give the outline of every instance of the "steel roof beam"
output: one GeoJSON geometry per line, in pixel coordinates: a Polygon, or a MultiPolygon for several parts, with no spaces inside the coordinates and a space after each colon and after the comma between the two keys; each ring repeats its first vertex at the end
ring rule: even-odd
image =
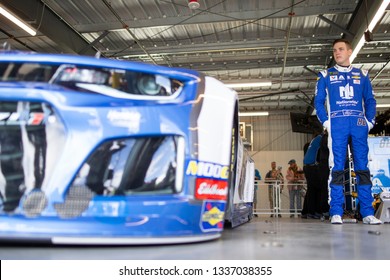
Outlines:
{"type": "Polygon", "coordinates": [[[319,18],[327,23],[332,26],[335,27],[340,30],[344,33],[345,33],[352,37],[354,36],[354,34],[348,30],[343,27],[339,25],[327,18],[322,15],[318,15],[318,19],[319,18]]]}
{"type": "MultiPolygon", "coordinates": [[[[223,13],[211,12],[202,13],[200,9],[198,14],[195,16],[191,15],[193,14],[162,18],[150,18],[131,20],[125,20],[126,24],[132,28],[142,28],[162,26],[173,25],[183,22],[183,24],[199,24],[214,23],[232,21],[256,21],[261,19],[284,18],[288,17],[289,9],[285,10],[281,10],[280,8],[273,8],[271,9],[263,9],[255,11],[240,11],[223,13]]],[[[315,6],[310,6],[300,5],[294,6],[294,10],[295,16],[316,16],[319,14],[345,14],[352,13],[356,6],[355,1],[343,1],[343,4],[323,5],[321,3],[315,6]]],[[[116,30],[123,29],[121,22],[101,22],[103,23],[91,24],[78,24],[74,25],[79,32],[88,33],[97,32],[103,30],[116,30]]],[[[286,3],[286,7],[291,4],[286,3]]]]}
{"type": "Polygon", "coordinates": [[[70,53],[79,53],[82,49],[86,55],[95,55],[97,51],[78,33],[73,29],[46,5],[39,0],[2,0],[2,4],[8,8],[19,17],[29,23],[32,27],[36,29],[39,27],[38,31],[42,33],[53,41],[56,42],[63,52],[70,53]]]}

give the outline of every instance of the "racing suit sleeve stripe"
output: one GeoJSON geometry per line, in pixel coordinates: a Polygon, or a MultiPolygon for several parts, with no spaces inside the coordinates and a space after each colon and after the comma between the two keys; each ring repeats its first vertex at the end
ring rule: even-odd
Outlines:
{"type": "Polygon", "coordinates": [[[317,112],[316,113],[319,120],[322,124],[328,119],[327,111],[325,105],[325,101],[327,97],[326,84],[326,78],[320,73],[318,76],[318,80],[317,80],[315,96],[314,103],[315,108],[317,112]]]}
{"type": "Polygon", "coordinates": [[[366,75],[362,75],[364,82],[364,89],[363,93],[364,105],[365,115],[368,121],[372,123],[373,124],[375,123],[376,109],[376,102],[373,91],[372,87],[368,74],[366,75]]]}

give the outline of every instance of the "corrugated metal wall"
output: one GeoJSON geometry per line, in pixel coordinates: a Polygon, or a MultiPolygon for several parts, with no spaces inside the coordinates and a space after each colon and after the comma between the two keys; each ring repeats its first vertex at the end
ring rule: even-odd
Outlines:
{"type": "Polygon", "coordinates": [[[303,146],[312,139],[313,135],[309,134],[291,132],[292,130],[289,114],[283,113],[285,114],[274,114],[264,117],[241,117],[239,122],[245,122],[246,125],[252,125],[253,136],[252,149],[254,151],[290,151],[303,150],[303,146]]]}

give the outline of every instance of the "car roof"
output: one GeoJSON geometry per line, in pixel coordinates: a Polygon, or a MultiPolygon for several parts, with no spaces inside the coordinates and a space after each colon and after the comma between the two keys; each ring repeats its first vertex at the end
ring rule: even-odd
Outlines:
{"type": "Polygon", "coordinates": [[[93,67],[97,67],[119,69],[131,71],[135,71],[154,74],[158,74],[183,81],[195,81],[199,79],[200,73],[193,70],[182,68],[173,68],[137,62],[133,62],[122,60],[118,60],[103,58],[96,58],[91,56],[87,56],[63,54],[48,54],[29,52],[3,51],[0,54],[0,62],[21,62],[52,64],[73,64],[93,67]]]}

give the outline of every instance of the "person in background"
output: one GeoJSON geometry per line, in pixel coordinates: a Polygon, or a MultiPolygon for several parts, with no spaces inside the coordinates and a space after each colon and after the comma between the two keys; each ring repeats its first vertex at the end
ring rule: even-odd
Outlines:
{"type": "Polygon", "coordinates": [[[328,138],[328,134],[325,130],[322,134],[319,153],[319,165],[320,187],[320,206],[321,220],[329,219],[329,213],[328,192],[328,180],[330,171],[329,170],[329,157],[328,138]]]}
{"type": "Polygon", "coordinates": [[[304,156],[304,160],[303,161],[304,165],[303,169],[307,184],[307,191],[304,200],[302,212],[302,218],[316,219],[320,219],[321,217],[320,211],[321,181],[319,166],[319,159],[322,135],[321,134],[314,137],[310,143],[304,156]]]}
{"type": "MultiPolygon", "coordinates": [[[[254,184],[254,188],[253,205],[253,210],[255,211],[257,208],[257,194],[259,181],[262,179],[261,176],[260,171],[257,169],[255,169],[255,175],[254,180],[255,180],[254,184]]],[[[256,217],[258,217],[258,215],[256,214],[253,215],[256,217]]]]}
{"type": "MultiPolygon", "coordinates": [[[[284,179],[283,175],[281,171],[281,167],[276,168],[276,162],[274,161],[272,162],[271,163],[271,170],[268,171],[265,178],[265,183],[269,184],[268,185],[268,190],[270,207],[271,213],[270,217],[274,216],[273,212],[277,210],[274,202],[274,196],[276,196],[276,193],[274,193],[274,189],[276,184],[280,184],[280,191],[283,189],[284,179]]],[[[281,217],[281,214],[278,214],[278,217],[281,217]]]]}
{"type": "Polygon", "coordinates": [[[344,211],[344,184],[343,179],[347,153],[348,143],[351,142],[354,170],[357,176],[357,192],[364,224],[382,224],[382,222],[374,216],[374,209],[372,204],[374,199],[371,192],[372,184],[368,167],[368,145],[367,141],[369,130],[375,125],[376,107],[376,102],[369,77],[368,72],[352,66],[350,60],[353,51],[350,42],[344,39],[338,39],[333,42],[333,55],[336,65],[319,73],[317,81],[314,103],[318,118],[328,133],[328,144],[330,155],[329,165],[331,170],[329,179],[331,224],[343,224],[342,218],[344,211]]]}
{"type": "MultiPolygon", "coordinates": [[[[278,184],[279,184],[280,192],[281,195],[284,187],[284,177],[282,171],[282,167],[280,166],[278,166],[277,169],[276,179],[278,184]]],[[[278,209],[279,213],[281,211],[279,203],[277,204],[279,208],[278,209]]],[[[281,214],[278,214],[278,217],[282,217],[281,214]]]]}
{"type": "Polygon", "coordinates": [[[288,186],[290,202],[290,211],[291,213],[290,218],[294,218],[294,213],[296,213],[302,209],[301,193],[303,186],[304,177],[304,173],[302,169],[298,167],[298,166],[295,159],[291,159],[288,163],[290,165],[287,171],[286,178],[288,182],[287,186],[288,186]]]}

